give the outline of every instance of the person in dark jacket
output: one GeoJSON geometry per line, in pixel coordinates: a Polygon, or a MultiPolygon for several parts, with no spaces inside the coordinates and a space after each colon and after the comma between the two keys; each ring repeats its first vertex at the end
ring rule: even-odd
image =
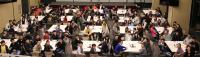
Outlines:
{"type": "Polygon", "coordinates": [[[31,56],[32,49],[33,47],[31,43],[30,44],[30,40],[25,40],[27,41],[23,44],[22,49],[22,55],[26,55],[31,56]]]}
{"type": "Polygon", "coordinates": [[[55,56],[61,57],[60,56],[62,57],[63,53],[64,55],[66,43],[62,41],[64,40],[60,39],[59,40],[59,41],[56,45],[57,49],[56,47],[55,54],[55,56]]]}
{"type": "Polygon", "coordinates": [[[11,43],[9,47],[10,51],[10,54],[13,54],[16,50],[15,42],[13,38],[9,41],[11,41],[11,43]]]}
{"type": "Polygon", "coordinates": [[[90,54],[97,54],[96,49],[96,44],[92,44],[92,46],[90,50],[90,54]]]}

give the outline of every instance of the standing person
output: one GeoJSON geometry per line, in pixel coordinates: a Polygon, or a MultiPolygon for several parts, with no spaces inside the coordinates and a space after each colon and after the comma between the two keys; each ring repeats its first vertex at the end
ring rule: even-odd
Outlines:
{"type": "Polygon", "coordinates": [[[153,38],[153,42],[157,42],[159,39],[159,34],[155,28],[153,24],[151,24],[150,27],[150,32],[153,38]]]}
{"type": "Polygon", "coordinates": [[[145,48],[144,43],[141,43],[140,56],[141,57],[147,57],[148,55],[146,47],[145,48]]]}
{"type": "Polygon", "coordinates": [[[0,49],[1,47],[0,52],[3,53],[9,53],[9,51],[8,47],[5,42],[6,41],[2,40],[1,43],[0,49]]]}
{"type": "Polygon", "coordinates": [[[36,42],[38,43],[33,47],[33,52],[32,56],[39,56],[39,55],[41,52],[41,48],[42,48],[40,44],[41,44],[41,41],[36,42]]]}
{"type": "Polygon", "coordinates": [[[65,50],[66,57],[71,57],[72,55],[72,51],[73,49],[72,48],[71,39],[66,36],[64,38],[64,42],[66,43],[65,50]]]}
{"type": "Polygon", "coordinates": [[[105,21],[103,21],[102,26],[102,36],[105,37],[105,36],[109,35],[109,31],[108,26],[105,21]]]}

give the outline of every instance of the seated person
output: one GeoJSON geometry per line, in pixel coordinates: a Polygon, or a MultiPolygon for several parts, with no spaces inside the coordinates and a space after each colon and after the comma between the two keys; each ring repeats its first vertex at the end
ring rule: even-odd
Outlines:
{"type": "Polygon", "coordinates": [[[90,54],[97,54],[96,49],[96,44],[92,44],[92,46],[90,50],[90,54]]]}
{"type": "Polygon", "coordinates": [[[103,41],[97,46],[99,47],[101,51],[100,52],[104,54],[109,52],[109,51],[108,47],[109,49],[108,42],[107,41],[103,39],[103,41]]]}
{"type": "Polygon", "coordinates": [[[90,26],[88,24],[84,30],[84,35],[88,37],[89,38],[90,38],[92,34],[92,30],[88,27],[90,26]]]}
{"type": "Polygon", "coordinates": [[[195,40],[190,36],[192,35],[188,35],[184,40],[184,42],[183,40],[184,44],[188,45],[193,41],[195,40]]]}
{"type": "Polygon", "coordinates": [[[165,39],[160,39],[160,41],[158,45],[162,54],[167,57],[171,57],[171,52],[166,43],[165,44],[165,39]]]}
{"type": "Polygon", "coordinates": [[[122,52],[126,50],[126,47],[122,46],[122,41],[120,42],[116,45],[114,50],[115,54],[120,54],[118,55],[122,54],[122,52]]]}
{"type": "Polygon", "coordinates": [[[181,48],[181,44],[179,42],[177,45],[177,49],[178,48],[176,52],[175,52],[173,57],[183,57],[184,53],[183,49],[181,48]]]}
{"type": "Polygon", "coordinates": [[[186,48],[186,52],[184,53],[184,57],[196,57],[194,55],[195,53],[193,49],[192,50],[190,46],[187,46],[186,48]]]}

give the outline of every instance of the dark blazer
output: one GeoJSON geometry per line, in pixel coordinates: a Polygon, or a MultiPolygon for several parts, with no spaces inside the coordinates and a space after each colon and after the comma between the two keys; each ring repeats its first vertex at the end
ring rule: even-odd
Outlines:
{"type": "Polygon", "coordinates": [[[90,53],[91,54],[96,54],[97,53],[95,48],[91,48],[90,53]]]}

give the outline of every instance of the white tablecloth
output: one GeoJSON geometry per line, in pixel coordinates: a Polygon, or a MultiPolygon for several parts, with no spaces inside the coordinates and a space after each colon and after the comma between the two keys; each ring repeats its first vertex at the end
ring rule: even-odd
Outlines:
{"type": "MultiPolygon", "coordinates": [[[[163,33],[164,31],[164,27],[155,27],[159,34],[163,33]]],[[[167,33],[171,34],[173,30],[173,28],[171,27],[166,28],[170,31],[167,33]]]]}
{"type": "Polygon", "coordinates": [[[124,14],[128,11],[125,9],[118,9],[117,12],[117,14],[124,14]]]}
{"type": "MultiPolygon", "coordinates": [[[[38,16],[38,21],[44,20],[42,19],[46,16],[38,16]]],[[[35,19],[35,16],[30,16],[30,19],[33,20],[35,19]]]]}
{"type": "MultiPolygon", "coordinates": [[[[141,51],[139,51],[141,48],[141,43],[140,45],[139,41],[123,41],[122,47],[123,46],[124,46],[128,49],[123,52],[127,52],[134,53],[138,53],[141,51]]],[[[98,41],[83,41],[83,51],[85,52],[89,52],[91,48],[89,48],[93,45],[91,44],[96,44],[97,48],[96,46],[96,51],[99,52],[100,52],[100,48],[99,50],[98,45],[102,42],[98,41]]]]}
{"type": "MultiPolygon", "coordinates": [[[[66,16],[67,17],[67,21],[71,21],[73,18],[73,16],[66,16]]],[[[63,16],[59,17],[61,18],[61,21],[63,21],[65,16],[63,16]]]]}
{"type": "MultiPolygon", "coordinates": [[[[98,16],[93,16],[93,20],[96,22],[98,19],[103,20],[103,16],[99,16],[101,17],[99,19],[98,16]]],[[[91,16],[88,16],[87,21],[89,22],[91,20],[91,16]]]]}
{"type": "Polygon", "coordinates": [[[140,53],[141,45],[139,42],[140,41],[123,41],[122,47],[123,46],[124,46],[128,49],[123,52],[137,53],[140,53]]]}
{"type": "Polygon", "coordinates": [[[118,21],[120,22],[124,22],[125,20],[129,21],[127,20],[132,20],[128,17],[121,16],[121,18],[120,16],[118,21]]]}
{"type": "Polygon", "coordinates": [[[92,44],[96,44],[96,52],[100,52],[100,48],[99,50],[98,45],[102,42],[98,41],[82,41],[83,43],[83,51],[85,52],[89,52],[91,48],[89,47],[92,47],[92,44]]]}
{"type": "Polygon", "coordinates": [[[97,32],[101,33],[102,31],[102,26],[89,26],[89,27],[92,31],[94,33],[99,33],[97,32]]]}
{"type": "MultiPolygon", "coordinates": [[[[53,32],[55,29],[56,31],[57,25],[53,25],[49,28],[48,32],[53,32]]],[[[65,27],[66,29],[67,25],[60,25],[60,29],[64,32],[65,32],[65,27]]]]}
{"type": "MultiPolygon", "coordinates": [[[[69,11],[70,9],[65,9],[65,13],[69,13],[69,11]]],[[[78,9],[71,9],[73,12],[77,12],[78,9]]]]}
{"type": "Polygon", "coordinates": [[[144,13],[146,14],[150,12],[151,11],[152,11],[152,14],[155,14],[155,10],[143,10],[144,13]]]}
{"type": "Polygon", "coordinates": [[[45,13],[49,13],[52,9],[45,9],[45,13]]]}
{"type": "Polygon", "coordinates": [[[184,42],[182,41],[165,41],[168,46],[172,52],[176,52],[177,50],[177,44],[180,43],[182,48],[184,51],[185,53],[186,45],[182,43],[184,42]]]}
{"type": "MultiPolygon", "coordinates": [[[[125,29],[127,26],[120,26],[120,33],[124,33],[123,34],[125,33],[125,29]]],[[[132,34],[134,32],[132,31],[133,29],[134,28],[137,26],[129,26],[128,27],[131,31],[132,34]]]]}

